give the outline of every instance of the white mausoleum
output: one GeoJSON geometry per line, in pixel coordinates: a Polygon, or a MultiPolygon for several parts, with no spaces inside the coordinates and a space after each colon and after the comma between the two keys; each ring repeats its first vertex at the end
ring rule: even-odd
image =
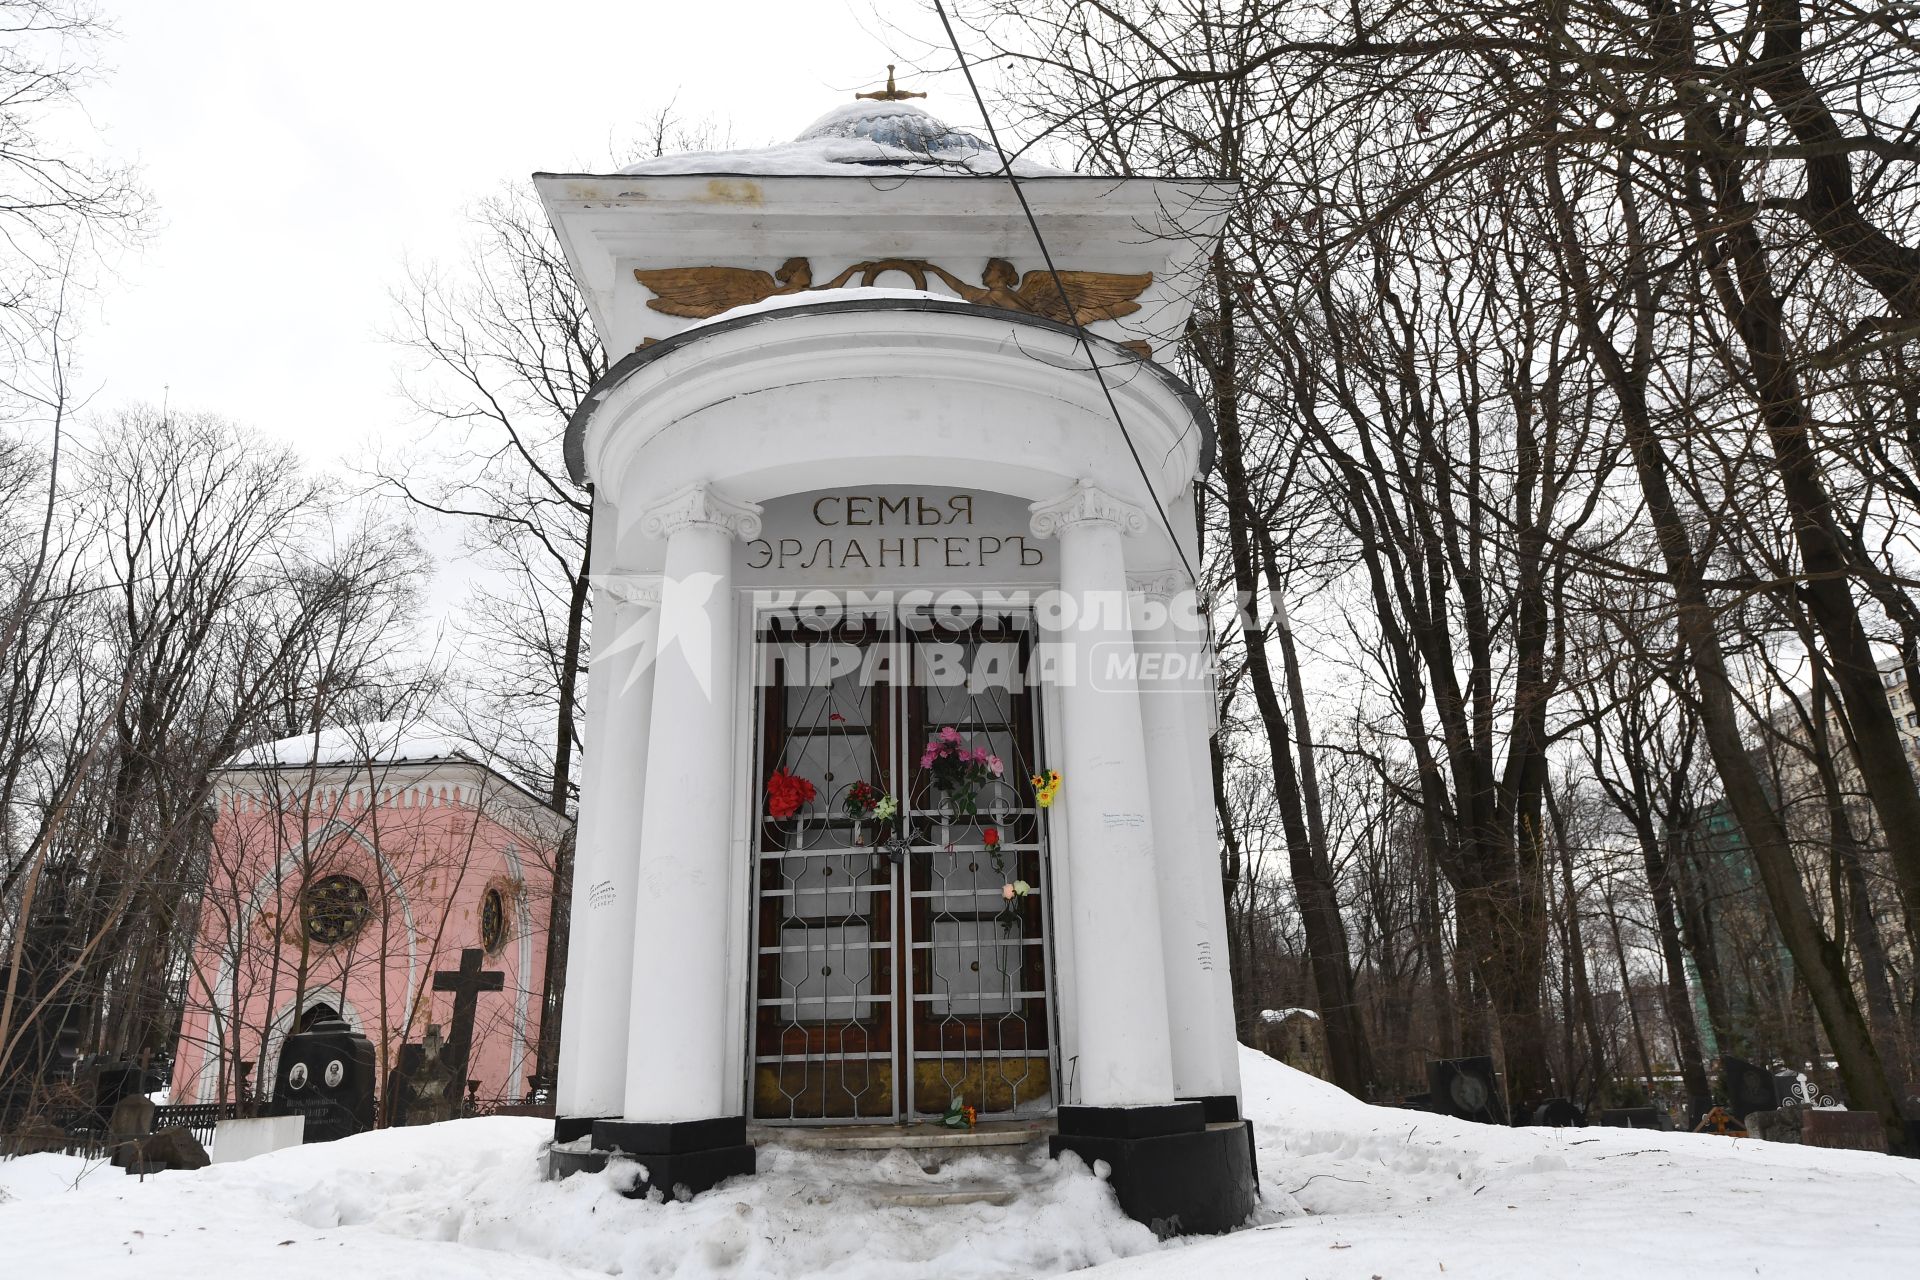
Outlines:
{"type": "Polygon", "coordinates": [[[1209,775],[1212,688],[1187,565],[1198,562],[1192,492],[1213,447],[1207,409],[1166,363],[1189,317],[1186,298],[1223,222],[1231,190],[1214,182],[1094,177],[1015,167],[1057,278],[990,146],[894,99],[835,110],[791,144],[755,151],[666,157],[614,175],[536,175],[537,188],[616,360],[570,426],[568,465],[593,487],[594,630],[554,1161],[558,1173],[632,1155],[649,1185],[695,1192],[753,1168],[753,1141],[781,1125],[1026,1125],[1052,1132],[1054,1147],[1107,1161],[1125,1208],[1170,1230],[1223,1230],[1252,1206],[1209,775]]]}

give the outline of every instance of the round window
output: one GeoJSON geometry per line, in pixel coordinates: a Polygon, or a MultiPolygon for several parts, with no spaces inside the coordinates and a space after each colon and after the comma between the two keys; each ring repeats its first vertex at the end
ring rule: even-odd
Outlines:
{"type": "Polygon", "coordinates": [[[362,930],[370,914],[368,891],[363,883],[350,875],[336,874],[323,877],[310,883],[302,899],[301,908],[304,930],[309,939],[322,945],[331,945],[351,939],[362,930]]]}
{"type": "Polygon", "coordinates": [[[507,908],[505,896],[499,888],[488,888],[485,893],[481,906],[481,939],[485,950],[490,953],[497,953],[508,941],[507,908]]]}

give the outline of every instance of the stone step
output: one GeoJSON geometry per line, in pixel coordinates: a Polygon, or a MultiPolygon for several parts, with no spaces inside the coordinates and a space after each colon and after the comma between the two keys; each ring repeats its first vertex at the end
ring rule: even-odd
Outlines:
{"type": "Polygon", "coordinates": [[[918,1149],[1020,1148],[1043,1142],[1056,1131],[1052,1120],[989,1122],[970,1129],[957,1129],[935,1124],[893,1125],[801,1126],[749,1125],[748,1140],[756,1145],[778,1145],[796,1149],[838,1151],[918,1149]]]}
{"type": "Polygon", "coordinates": [[[1005,1206],[1017,1199],[1022,1189],[1018,1186],[982,1181],[929,1184],[922,1186],[892,1183],[859,1185],[847,1188],[854,1194],[863,1196],[876,1204],[913,1208],[925,1208],[977,1204],[1005,1206]]]}
{"type": "Polygon", "coordinates": [[[880,1207],[927,1208],[950,1206],[1011,1204],[1046,1175],[1048,1164],[1034,1148],[1051,1130],[1051,1124],[1042,1127],[1001,1125],[994,1132],[943,1130],[936,1126],[855,1130],[775,1130],[773,1134],[749,1132],[756,1143],[789,1151],[807,1163],[818,1189],[810,1196],[823,1202],[853,1201],[880,1207]]]}

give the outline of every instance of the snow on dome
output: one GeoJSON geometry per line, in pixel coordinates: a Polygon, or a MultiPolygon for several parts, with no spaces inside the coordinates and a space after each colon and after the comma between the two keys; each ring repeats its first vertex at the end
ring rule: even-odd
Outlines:
{"type": "Polygon", "coordinates": [[[973,134],[951,128],[923,109],[898,101],[857,101],[834,108],[812,123],[796,137],[797,143],[830,138],[864,138],[893,149],[927,155],[964,151],[994,152],[989,142],[973,134]]]}
{"type": "Polygon", "coordinates": [[[426,721],[391,721],[326,727],[317,734],[306,733],[252,746],[234,756],[226,767],[240,769],[374,763],[391,764],[440,760],[461,757],[483,764],[487,754],[475,744],[426,721]]]}
{"type": "MultiPolygon", "coordinates": [[[[647,159],[619,170],[624,175],[725,174],[780,176],[822,176],[858,173],[875,168],[994,174],[1004,171],[999,157],[989,141],[972,132],[952,128],[921,108],[896,101],[857,101],[834,108],[808,126],[791,142],[764,147],[712,152],[689,152],[647,159]]],[[[1063,171],[1016,157],[1012,165],[1016,176],[1059,176],[1063,171]]]]}

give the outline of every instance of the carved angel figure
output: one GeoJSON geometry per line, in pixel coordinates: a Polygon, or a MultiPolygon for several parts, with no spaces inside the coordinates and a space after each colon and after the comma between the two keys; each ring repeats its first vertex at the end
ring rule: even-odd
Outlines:
{"type": "Polygon", "coordinates": [[[635,270],[636,279],[656,295],[646,302],[650,309],[677,317],[703,319],[775,296],[837,289],[856,277],[870,287],[891,271],[904,273],[915,287],[924,289],[928,275],[939,278],[961,298],[973,304],[1034,314],[1062,323],[1088,324],[1127,316],[1142,309],[1136,299],[1153,281],[1152,273],[1122,274],[1075,270],[1060,271],[1057,285],[1051,272],[1040,270],[1021,274],[1005,258],[987,260],[978,286],[922,259],[887,259],[856,263],[828,281],[815,286],[808,258],[789,258],[775,273],[749,268],[714,266],[635,270]]]}
{"type": "Polygon", "coordinates": [[[982,286],[972,285],[933,265],[925,266],[968,302],[1038,315],[1062,323],[1089,324],[1133,314],[1142,308],[1134,299],[1152,283],[1152,273],[1122,274],[1072,270],[1060,271],[1057,286],[1050,271],[1028,271],[1022,277],[1008,260],[991,257],[982,271],[982,286]],[[1071,313],[1061,300],[1061,285],[1072,308],[1071,313]]]}
{"type": "Polygon", "coordinates": [[[748,268],[710,266],[634,270],[635,278],[655,295],[646,303],[649,308],[675,317],[706,318],[771,297],[802,292],[813,286],[809,259],[796,256],[787,260],[774,273],[748,268]]]}

